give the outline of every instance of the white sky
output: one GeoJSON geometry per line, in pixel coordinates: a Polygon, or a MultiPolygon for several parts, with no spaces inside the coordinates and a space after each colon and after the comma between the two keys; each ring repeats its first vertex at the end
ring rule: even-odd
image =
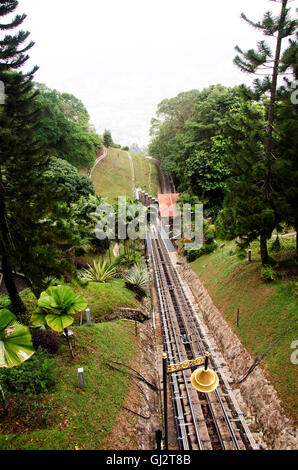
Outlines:
{"type": "Polygon", "coordinates": [[[20,0],[18,11],[28,14],[22,28],[31,32],[31,38],[36,44],[30,52],[30,66],[37,64],[40,68],[34,78],[50,87],[73,94],[82,100],[89,112],[92,122],[100,134],[106,128],[111,130],[114,141],[123,145],[134,143],[148,144],[150,122],[156,111],[158,103],[165,98],[171,98],[180,92],[195,88],[200,89],[216,83],[231,86],[251,80],[233,65],[234,47],[237,43],[243,49],[254,47],[261,36],[239,17],[242,11],[255,21],[261,20],[263,13],[269,10],[279,13],[280,4],[267,0],[150,0],[20,0]]]}

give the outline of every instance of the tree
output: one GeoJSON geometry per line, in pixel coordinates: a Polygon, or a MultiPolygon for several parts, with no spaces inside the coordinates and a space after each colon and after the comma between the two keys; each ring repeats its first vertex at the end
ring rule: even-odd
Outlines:
{"type": "MultiPolygon", "coordinates": [[[[262,203],[260,207],[261,213],[272,213],[276,204],[274,200],[275,196],[273,186],[273,166],[276,158],[275,154],[275,146],[274,125],[276,112],[277,90],[278,87],[277,82],[279,74],[286,72],[288,68],[282,60],[282,41],[286,38],[292,36],[296,29],[297,23],[290,18],[290,9],[287,8],[288,0],[282,0],[280,14],[275,18],[272,12],[266,12],[261,22],[254,23],[243,14],[241,16],[246,22],[258,30],[263,32],[264,35],[276,39],[275,49],[274,53],[264,39],[258,43],[257,50],[251,49],[247,51],[242,51],[238,45],[236,48],[238,54],[235,58],[234,62],[242,71],[251,74],[265,76],[262,80],[256,78],[254,81],[254,90],[243,87],[248,99],[261,101],[266,93],[269,93],[269,100],[266,104],[266,133],[264,137],[263,147],[262,151],[258,154],[260,169],[259,175],[253,183],[262,189],[259,193],[262,203]]],[[[260,231],[260,242],[262,265],[267,264],[269,259],[267,249],[267,239],[271,236],[270,229],[267,224],[267,227],[260,231]]],[[[277,223],[276,217],[278,211],[275,211],[275,215],[270,218],[273,223],[277,223]]],[[[254,217],[258,217],[257,213],[254,217]]]]}
{"type": "MultiPolygon", "coordinates": [[[[64,252],[75,244],[78,236],[73,230],[72,221],[67,221],[68,207],[62,205],[42,183],[44,173],[48,167],[48,160],[40,141],[36,137],[39,126],[39,115],[35,105],[37,91],[33,89],[32,79],[36,68],[26,74],[12,70],[7,70],[9,66],[18,67],[29,58],[17,49],[21,39],[27,38],[27,34],[13,36],[5,36],[0,57],[1,69],[0,78],[5,84],[5,105],[0,107],[0,137],[1,141],[0,158],[0,245],[3,277],[12,305],[11,307],[17,315],[25,311],[25,307],[18,293],[13,276],[13,269],[21,270],[30,282],[34,293],[39,294],[45,277],[72,270],[71,262],[64,257],[64,252]],[[10,63],[6,57],[10,55],[10,63]]],[[[5,4],[13,4],[16,8],[17,2],[5,2],[5,4]]],[[[2,7],[1,14],[5,14],[2,7]]]]}
{"type": "MultiPolygon", "coordinates": [[[[29,123],[33,121],[28,108],[34,95],[29,98],[28,95],[32,87],[31,82],[37,67],[25,75],[13,73],[11,72],[23,66],[29,58],[26,52],[30,50],[34,44],[31,40],[25,47],[23,44],[29,36],[29,32],[20,31],[13,36],[7,34],[0,40],[0,79],[5,85],[5,106],[1,106],[0,113],[0,135],[1,139],[0,160],[0,252],[2,256],[2,271],[5,284],[12,302],[12,306],[16,311],[25,312],[25,307],[18,293],[14,280],[12,269],[12,259],[11,254],[14,248],[8,219],[7,202],[8,196],[6,188],[9,175],[6,173],[7,164],[16,157],[13,153],[16,137],[20,131],[22,136],[20,139],[24,138],[24,127],[28,127],[29,123]],[[22,125],[15,115],[17,112],[19,118],[21,110],[23,114],[22,125]]],[[[19,27],[27,16],[23,15],[16,15],[10,23],[0,23],[0,31],[6,31],[19,27]]],[[[19,3],[14,0],[6,0],[2,2],[0,10],[0,17],[3,17],[15,11],[19,3]]],[[[24,154],[28,147],[26,144],[24,148],[24,154]]]]}
{"type": "Polygon", "coordinates": [[[32,316],[31,320],[33,324],[37,324],[48,325],[53,331],[60,332],[64,331],[67,339],[71,355],[74,358],[71,344],[69,340],[68,328],[74,321],[73,315],[77,312],[84,310],[88,304],[85,298],[81,295],[75,295],[72,289],[68,286],[61,285],[59,286],[55,286],[49,287],[46,291],[42,292],[38,301],[38,310],[32,316]]]}
{"type": "Polygon", "coordinates": [[[298,162],[297,158],[298,150],[298,107],[294,96],[298,81],[298,47],[297,40],[290,40],[289,45],[283,55],[283,69],[291,68],[293,73],[292,77],[285,79],[285,85],[280,94],[280,104],[277,110],[275,127],[276,125],[278,137],[276,147],[276,152],[278,156],[273,165],[274,185],[279,196],[279,208],[283,211],[282,215],[287,224],[295,227],[296,233],[296,253],[298,256],[298,162]]]}
{"type": "Polygon", "coordinates": [[[82,102],[72,95],[61,93],[55,90],[49,90],[45,85],[35,84],[35,86],[40,92],[35,102],[35,106],[40,115],[39,122],[39,126],[36,132],[36,137],[47,155],[64,159],[76,167],[92,167],[98,150],[102,144],[101,140],[97,134],[93,132],[89,124],[89,116],[82,102]]]}
{"type": "Polygon", "coordinates": [[[163,121],[153,119],[151,130],[153,138],[149,148],[150,154],[158,156],[161,160],[163,168],[174,176],[175,184],[179,191],[185,191],[199,197],[204,202],[205,212],[214,217],[222,205],[225,181],[229,173],[229,169],[224,161],[227,150],[228,142],[222,134],[222,130],[226,120],[226,114],[239,99],[238,88],[232,89],[219,85],[215,85],[201,91],[193,90],[183,93],[170,100],[165,100],[159,105],[157,114],[163,121]]]}
{"type": "Polygon", "coordinates": [[[54,198],[58,201],[63,201],[68,204],[78,201],[82,197],[86,197],[90,195],[95,195],[95,189],[92,180],[88,177],[86,175],[80,174],[76,168],[65,160],[59,158],[53,157],[49,159],[47,168],[43,175],[43,183],[49,192],[51,192],[52,198],[54,198]]]}
{"type": "Polygon", "coordinates": [[[104,146],[108,148],[109,147],[113,144],[113,140],[111,134],[112,133],[108,130],[105,130],[103,136],[103,138],[104,146]]]}
{"type": "MultiPolygon", "coordinates": [[[[258,104],[244,101],[233,108],[227,115],[228,125],[225,131],[230,139],[227,160],[230,170],[230,175],[226,182],[224,209],[219,214],[217,221],[221,234],[225,238],[232,239],[239,236],[242,245],[247,245],[260,236],[266,240],[270,237],[273,229],[279,223],[279,217],[275,209],[276,200],[272,197],[264,204],[262,177],[266,170],[266,163],[262,157],[264,150],[264,143],[266,134],[265,127],[265,108],[258,104]]],[[[260,251],[264,264],[268,263],[268,257],[264,257],[264,252],[260,251]]]]}

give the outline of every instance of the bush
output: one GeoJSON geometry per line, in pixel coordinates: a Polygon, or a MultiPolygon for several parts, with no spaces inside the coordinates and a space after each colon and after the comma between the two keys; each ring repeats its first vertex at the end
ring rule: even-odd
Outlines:
{"type": "Polygon", "coordinates": [[[105,261],[101,262],[100,259],[98,261],[94,260],[93,263],[93,267],[88,264],[88,269],[84,267],[80,274],[82,280],[97,282],[107,282],[113,279],[117,273],[117,269],[115,265],[109,264],[105,261]]]}
{"type": "Polygon", "coordinates": [[[137,252],[129,255],[126,254],[123,254],[116,258],[115,265],[130,267],[131,267],[138,263],[142,261],[142,256],[138,253],[137,252]]]}
{"type": "Polygon", "coordinates": [[[274,269],[270,266],[266,265],[268,266],[263,266],[261,269],[261,278],[266,282],[272,282],[276,280],[277,278],[277,274],[274,269]]]}
{"type": "Polygon", "coordinates": [[[128,272],[125,278],[125,284],[127,288],[135,292],[139,300],[140,300],[147,295],[147,290],[149,279],[149,274],[145,263],[138,263],[131,268],[128,272]]]}
{"type": "Polygon", "coordinates": [[[50,358],[48,353],[39,348],[37,352],[29,359],[17,367],[9,368],[0,368],[0,382],[5,392],[8,392],[30,394],[39,394],[50,390],[56,384],[56,371],[54,359],[50,358]]]}
{"type": "Polygon", "coordinates": [[[242,260],[246,259],[248,255],[246,249],[244,248],[238,247],[236,251],[237,257],[241,260],[242,260]]]}
{"type": "Polygon", "coordinates": [[[271,253],[272,252],[280,252],[281,250],[281,245],[279,237],[277,236],[274,241],[271,245],[269,249],[271,253]]]}
{"type": "Polygon", "coordinates": [[[36,329],[31,329],[31,333],[34,349],[37,351],[39,347],[50,354],[53,354],[57,352],[60,346],[58,335],[54,331],[41,329],[39,328],[34,328],[36,329]]]}
{"type": "Polygon", "coordinates": [[[217,243],[215,241],[211,241],[213,242],[207,243],[197,250],[188,250],[186,254],[186,257],[188,262],[192,262],[194,261],[205,254],[208,254],[214,251],[217,247],[217,243]]]}

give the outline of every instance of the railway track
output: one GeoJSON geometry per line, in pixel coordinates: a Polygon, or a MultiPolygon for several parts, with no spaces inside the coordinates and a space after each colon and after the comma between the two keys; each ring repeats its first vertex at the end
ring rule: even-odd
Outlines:
{"type": "Polygon", "coordinates": [[[182,371],[174,372],[168,375],[173,406],[179,449],[184,450],[249,450],[258,448],[235,398],[232,390],[216,358],[212,353],[212,349],[205,334],[204,327],[201,325],[188,291],[177,270],[171,261],[168,250],[158,228],[152,227],[150,234],[150,249],[160,313],[164,346],[169,364],[190,360],[204,355],[206,351],[210,351],[210,366],[219,376],[219,386],[215,391],[208,394],[199,392],[192,387],[190,380],[191,374],[196,367],[182,371]]]}

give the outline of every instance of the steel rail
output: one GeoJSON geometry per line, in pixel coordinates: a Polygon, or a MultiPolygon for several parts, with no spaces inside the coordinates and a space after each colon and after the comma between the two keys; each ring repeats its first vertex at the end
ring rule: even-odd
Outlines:
{"type": "MultiPolygon", "coordinates": [[[[225,445],[220,431],[218,425],[212,405],[209,397],[206,393],[205,397],[212,420],[212,422],[215,428],[218,438],[220,444],[223,450],[224,448],[225,450],[225,445]]],[[[173,305],[174,309],[176,310],[175,312],[183,326],[185,332],[189,331],[188,330],[186,326],[182,316],[175,308],[174,303],[173,305]]],[[[193,359],[196,355],[195,352],[191,343],[190,342],[190,347],[193,359]]],[[[200,352],[203,357],[206,351],[201,347],[200,348],[200,352]]],[[[162,255],[163,257],[165,253],[163,251],[162,255]]],[[[184,311],[187,312],[187,308],[185,308],[184,311]]],[[[182,359],[180,356],[179,358],[180,362],[182,359]]],[[[176,287],[178,287],[178,283],[176,283],[176,287]]],[[[169,265],[167,265],[167,268],[169,268],[169,265]]],[[[178,303],[177,306],[178,308],[178,303]]]]}
{"type": "MultiPolygon", "coordinates": [[[[199,449],[203,450],[203,445],[200,434],[199,428],[197,423],[195,411],[193,406],[192,401],[190,394],[188,380],[184,372],[182,372],[182,375],[187,396],[189,406],[193,421],[193,426],[195,431],[197,442],[199,449]]],[[[181,349],[180,351],[179,343],[176,332],[175,326],[173,322],[173,319],[170,313],[170,307],[166,295],[163,295],[166,304],[166,308],[163,310],[166,314],[167,322],[170,322],[172,334],[173,335],[176,348],[178,356],[178,360],[182,360],[181,349]]],[[[186,422],[182,423],[179,423],[179,426],[188,426],[191,424],[186,422]]],[[[159,267],[157,269],[157,274],[161,279],[161,271],[159,267]]],[[[178,414],[177,419],[182,421],[182,415],[178,414]]],[[[175,357],[173,353],[172,357],[172,361],[175,361],[175,357]]],[[[156,246],[153,244],[154,248],[152,249],[156,252],[156,246]]],[[[155,257],[157,256],[155,252],[155,257]]]]}
{"type": "MultiPolygon", "coordinates": [[[[187,395],[188,402],[192,417],[193,423],[192,422],[195,432],[198,446],[200,450],[203,450],[203,445],[198,425],[194,408],[190,394],[189,389],[189,385],[188,380],[184,372],[182,372],[182,375],[187,395]]],[[[178,355],[178,360],[181,361],[182,357],[176,332],[172,317],[170,314],[170,307],[167,300],[165,294],[164,297],[166,304],[166,309],[162,310],[165,314],[165,310],[169,313],[166,314],[168,320],[170,321],[172,332],[174,339],[178,355]]],[[[157,243],[155,239],[153,243],[151,239],[152,253],[156,252],[155,253],[152,257],[154,261],[153,262],[155,267],[154,271],[160,278],[160,268],[156,265],[155,261],[157,248],[156,247],[157,243]]],[[[184,423],[179,422],[177,421],[183,419],[181,414],[178,414],[176,422],[180,428],[181,427],[187,426],[191,423],[187,423],[184,419],[184,423]]],[[[174,355],[172,355],[172,361],[176,361],[174,355]]]]}
{"type": "MultiPolygon", "coordinates": [[[[206,350],[206,333],[200,323],[189,294],[186,290],[185,285],[171,260],[166,246],[159,232],[154,227],[157,237],[151,237],[152,256],[152,260],[154,271],[155,282],[157,286],[159,304],[161,308],[161,315],[164,339],[173,361],[175,356],[174,351],[172,346],[170,329],[171,329],[175,344],[179,361],[183,360],[179,346],[179,342],[171,312],[173,310],[176,316],[176,320],[182,332],[188,333],[190,328],[195,338],[195,344],[202,356],[206,350]],[[165,290],[165,288],[175,285],[177,293],[173,293],[169,295],[173,309],[169,303],[165,290]],[[179,304],[183,306],[183,312],[186,316],[188,326],[184,319],[179,310],[179,304]],[[168,284],[161,286],[163,276],[168,284]],[[203,339],[199,338],[198,331],[203,333],[203,339]],[[162,277],[161,266],[163,267],[163,275],[162,277]]],[[[231,408],[234,407],[234,409],[232,421],[240,423],[243,429],[237,429],[245,448],[249,448],[258,449],[237,402],[228,383],[216,361],[211,357],[211,363],[218,373],[220,380],[220,386],[225,389],[225,400],[232,412],[231,408]]],[[[235,434],[231,420],[228,415],[225,405],[217,389],[215,395],[219,404],[226,427],[232,441],[235,449],[239,450],[241,448],[238,443],[239,439],[235,434]]],[[[191,412],[199,448],[202,449],[203,447],[191,397],[189,392],[188,381],[184,373],[182,374],[191,412]]],[[[220,446],[224,449],[225,445],[217,422],[215,409],[214,411],[209,395],[205,394],[208,410],[211,416],[211,420],[214,425],[220,446]]],[[[190,342],[188,351],[194,358],[195,352],[192,341],[190,342]]],[[[179,424],[176,419],[176,425],[181,433],[187,422],[179,424]]],[[[175,376],[173,385],[177,394],[177,386],[179,390],[179,384],[175,376]]],[[[180,400],[173,400],[174,404],[180,403],[180,400]]],[[[177,416],[181,419],[180,411],[177,416]]],[[[187,442],[183,441],[183,449],[185,444],[187,442]]],[[[209,351],[211,345],[207,345],[209,351]]]]}
{"type": "MultiPolygon", "coordinates": [[[[222,411],[224,419],[229,430],[230,435],[236,450],[241,450],[236,436],[233,429],[229,418],[227,414],[222,400],[219,394],[218,390],[215,390],[215,394],[222,411]]],[[[198,336],[196,329],[193,324],[192,318],[189,315],[189,308],[187,308],[187,304],[181,295],[180,299],[184,305],[184,312],[188,317],[189,322],[196,339],[196,342],[199,348],[201,355],[205,355],[205,351],[198,336]]],[[[206,400],[210,409],[212,415],[219,439],[223,448],[225,447],[222,437],[215,418],[215,413],[211,404],[210,397],[206,393],[206,400]]],[[[172,269],[172,274],[176,274],[174,266],[172,264],[165,246],[164,244],[164,249],[163,254],[166,258],[172,269]]],[[[177,276],[175,285],[180,294],[184,294],[177,276]]],[[[190,345],[194,358],[195,354],[192,345],[190,345]]],[[[184,323],[184,320],[181,315],[181,321],[184,323]]],[[[163,243],[161,236],[160,238],[160,242],[163,243]]],[[[186,325],[184,324],[185,330],[187,331],[186,325]]]]}
{"type": "MultiPolygon", "coordinates": [[[[250,448],[257,450],[258,447],[253,437],[241,410],[233,393],[232,389],[229,384],[225,376],[222,372],[213,354],[210,359],[211,359],[211,363],[220,376],[220,380],[223,384],[226,390],[226,394],[231,401],[231,403],[235,409],[242,427],[243,429],[243,435],[248,439],[250,448]]],[[[194,325],[192,329],[198,338],[196,330],[204,331],[203,327],[200,321],[199,321],[192,302],[190,299],[190,295],[186,291],[186,286],[177,270],[173,265],[168,255],[169,262],[170,262],[172,266],[177,278],[177,285],[182,288],[183,291],[188,304],[192,312],[192,324],[194,319],[197,324],[197,329],[194,325]]],[[[225,408],[220,396],[219,396],[221,405],[225,413],[225,408]]],[[[200,335],[206,337],[208,336],[205,333],[200,335]]],[[[186,308],[186,313],[188,316],[188,311],[186,308]]],[[[207,349],[211,349],[208,344],[207,349]]],[[[166,254],[167,252],[166,248],[165,246],[166,254]]],[[[237,421],[234,418],[233,421],[237,421]]],[[[203,353],[203,350],[200,351],[203,353]]]]}
{"type": "MultiPolygon", "coordinates": [[[[157,289],[159,306],[160,307],[162,323],[162,331],[164,339],[165,350],[169,357],[169,352],[171,359],[175,356],[172,350],[172,345],[169,334],[169,331],[166,324],[166,316],[163,303],[163,297],[159,281],[158,270],[153,253],[153,246],[152,248],[152,259],[154,271],[155,284],[157,289]]],[[[174,376],[171,382],[172,394],[172,400],[175,411],[176,409],[177,416],[183,416],[183,411],[182,404],[180,400],[179,401],[174,399],[175,393],[179,393],[179,385],[176,376],[174,376]]],[[[186,430],[186,426],[182,426],[182,428],[177,429],[178,433],[179,441],[179,447],[186,450],[189,450],[189,442],[186,430]]],[[[163,387],[168,386],[164,382],[163,387]]]]}

